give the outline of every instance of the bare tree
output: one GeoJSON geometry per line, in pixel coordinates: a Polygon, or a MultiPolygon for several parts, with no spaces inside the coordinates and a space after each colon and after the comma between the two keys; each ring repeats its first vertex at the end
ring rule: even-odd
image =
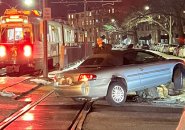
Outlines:
{"type": "MultiPolygon", "coordinates": [[[[147,11],[142,8],[138,8],[138,6],[132,6],[133,11],[128,14],[126,18],[125,17],[122,23],[122,28],[126,30],[130,30],[133,31],[133,35],[136,35],[133,37],[137,37],[136,34],[137,36],[136,30],[137,32],[137,26],[141,23],[147,23],[152,24],[159,27],[159,29],[166,32],[169,36],[169,42],[171,45],[172,41],[172,32],[176,32],[182,42],[184,38],[183,31],[183,22],[185,19],[185,14],[183,14],[183,12],[185,8],[185,1],[183,0],[158,0],[152,1],[154,0],[148,0],[146,4],[151,8],[147,11]]],[[[137,43],[137,38],[133,38],[135,39],[135,43],[137,43]]]]}
{"type": "Polygon", "coordinates": [[[185,22],[185,14],[183,13],[185,9],[185,1],[183,0],[157,0],[153,1],[152,0],[148,1],[150,2],[152,9],[151,11],[154,13],[156,13],[170,18],[171,16],[172,20],[173,18],[174,24],[171,25],[174,27],[171,27],[175,30],[171,30],[174,32],[175,31],[178,36],[178,38],[181,40],[178,42],[183,42],[184,38],[183,25],[184,20],[185,22]]]}

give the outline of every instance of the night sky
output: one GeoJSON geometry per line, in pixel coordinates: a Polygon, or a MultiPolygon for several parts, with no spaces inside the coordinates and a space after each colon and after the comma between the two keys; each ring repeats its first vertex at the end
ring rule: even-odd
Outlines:
{"type": "MultiPolygon", "coordinates": [[[[83,3],[84,0],[46,0],[47,2],[48,7],[50,7],[52,11],[52,18],[58,18],[67,19],[67,15],[68,13],[81,12],[84,10],[83,3]],[[71,4],[57,3],[53,3],[56,2],[61,2],[59,1],[66,2],[80,2],[77,4],[71,4]]],[[[25,7],[25,5],[23,5],[23,1],[25,0],[0,0],[5,3],[0,5],[0,15],[2,15],[6,8],[9,8],[9,6],[14,7],[16,5],[18,5],[17,8],[29,10],[33,9],[37,9],[41,10],[42,8],[42,1],[44,0],[32,0],[34,1],[34,5],[31,7],[25,7]]],[[[131,6],[133,4],[144,4],[143,2],[147,0],[122,0],[122,2],[120,3],[116,3],[114,4],[119,6],[122,5],[129,5],[131,6]]],[[[89,2],[91,1],[100,1],[98,0],[86,0],[87,1],[87,10],[90,10],[102,8],[102,3],[98,2],[97,3],[89,2]]],[[[130,6],[125,6],[128,7],[130,6]]],[[[114,1],[116,0],[112,0],[114,1]]],[[[111,0],[108,0],[109,1],[111,0]]]]}
{"type": "MultiPolygon", "coordinates": [[[[82,12],[84,10],[83,5],[83,1],[84,0],[67,0],[65,1],[71,2],[82,1],[82,2],[81,2],[77,4],[72,4],[56,3],[52,3],[54,2],[58,2],[62,0],[48,0],[47,0],[47,4],[49,8],[50,7],[52,11],[52,17],[55,18],[67,18],[67,13],[82,12]]],[[[10,7],[10,6],[12,7],[17,6],[17,8],[30,10],[33,9],[42,9],[42,0],[34,0],[35,2],[34,1],[34,6],[30,7],[26,7],[22,4],[20,3],[23,3],[23,0],[1,0],[3,3],[4,1],[4,3],[0,5],[0,15],[2,15],[5,10],[6,9],[10,7]]],[[[97,3],[88,3],[87,6],[87,10],[90,10],[94,8],[92,7],[96,7],[98,6],[97,3]]],[[[64,2],[65,0],[63,0],[64,2]]]]}

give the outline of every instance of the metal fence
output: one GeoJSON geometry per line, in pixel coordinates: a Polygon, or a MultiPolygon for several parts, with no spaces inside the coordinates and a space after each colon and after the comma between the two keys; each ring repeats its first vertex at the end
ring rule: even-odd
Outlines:
{"type": "Polygon", "coordinates": [[[66,46],[65,49],[64,62],[64,66],[67,66],[72,63],[76,62],[76,61],[84,59],[93,53],[92,50],[92,43],[88,43],[86,44],[81,44],[77,46],[66,46]]]}

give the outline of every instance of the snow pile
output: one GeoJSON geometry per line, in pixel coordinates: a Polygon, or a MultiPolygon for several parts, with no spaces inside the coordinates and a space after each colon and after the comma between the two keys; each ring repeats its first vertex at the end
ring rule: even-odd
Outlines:
{"type": "Polygon", "coordinates": [[[183,93],[175,96],[168,96],[167,98],[155,100],[151,102],[157,105],[169,105],[169,106],[173,105],[180,106],[184,106],[185,104],[185,90],[181,92],[183,93]]]}
{"type": "Polygon", "coordinates": [[[52,79],[54,80],[50,81],[46,79],[45,79],[42,77],[31,79],[28,81],[33,82],[39,84],[46,85],[50,85],[54,83],[55,85],[54,79],[56,75],[66,71],[71,70],[78,67],[84,60],[81,60],[74,63],[69,65],[65,68],[63,70],[59,70],[51,72],[48,73],[48,78],[52,79]]]}
{"type": "Polygon", "coordinates": [[[38,84],[48,85],[52,83],[51,82],[43,79],[30,79],[31,82],[34,82],[38,84]]]}
{"type": "Polygon", "coordinates": [[[15,94],[11,92],[1,91],[0,94],[0,96],[7,97],[15,97],[16,95],[15,94]]]}
{"type": "Polygon", "coordinates": [[[164,96],[159,96],[161,97],[156,100],[154,100],[151,102],[157,105],[165,105],[172,106],[170,105],[180,106],[184,106],[185,104],[185,91],[184,87],[183,90],[179,91],[176,95],[175,92],[173,96],[172,97],[170,90],[171,92],[171,87],[170,89],[169,86],[167,87],[164,86],[160,87],[160,90],[159,87],[157,88],[161,91],[157,91],[160,92],[158,93],[164,96]]]}
{"type": "Polygon", "coordinates": [[[60,70],[54,71],[49,73],[48,76],[50,78],[54,78],[55,76],[56,75],[66,71],[74,69],[78,67],[84,60],[80,60],[76,62],[72,64],[71,64],[62,70],[60,70]]]}
{"type": "Polygon", "coordinates": [[[163,99],[168,98],[169,94],[168,96],[168,90],[166,86],[164,85],[162,85],[160,86],[146,89],[142,91],[138,91],[137,94],[141,97],[147,99],[163,99]]]}
{"type": "Polygon", "coordinates": [[[177,94],[173,96],[169,96],[170,90],[168,85],[162,85],[160,86],[151,88],[143,90],[144,91],[138,91],[137,94],[144,99],[146,99],[152,103],[152,104],[156,105],[160,105],[175,106],[184,106],[185,104],[185,90],[182,90],[181,93],[177,94]]]}

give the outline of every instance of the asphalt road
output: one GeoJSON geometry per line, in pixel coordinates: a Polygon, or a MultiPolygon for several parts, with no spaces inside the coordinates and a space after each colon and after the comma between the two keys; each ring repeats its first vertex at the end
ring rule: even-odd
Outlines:
{"type": "Polygon", "coordinates": [[[106,102],[102,100],[103,101],[98,101],[94,103],[92,111],[87,117],[85,121],[83,126],[83,130],[175,130],[177,126],[180,119],[181,115],[183,109],[179,107],[159,106],[161,107],[157,106],[151,105],[147,103],[140,103],[128,102],[122,107],[113,107],[109,106],[106,102]]]}
{"type": "MultiPolygon", "coordinates": [[[[83,103],[75,102],[70,98],[65,98],[61,96],[60,97],[57,93],[53,93],[50,95],[41,102],[36,106],[25,113],[21,116],[19,117],[5,128],[5,130],[37,130],[39,129],[44,130],[42,129],[49,130],[68,130],[76,117],[80,110],[83,106],[83,103]]],[[[19,99],[19,101],[31,100],[33,102],[40,100],[41,97],[50,91],[54,89],[52,86],[43,86],[33,91],[27,95],[19,99]]]]}

